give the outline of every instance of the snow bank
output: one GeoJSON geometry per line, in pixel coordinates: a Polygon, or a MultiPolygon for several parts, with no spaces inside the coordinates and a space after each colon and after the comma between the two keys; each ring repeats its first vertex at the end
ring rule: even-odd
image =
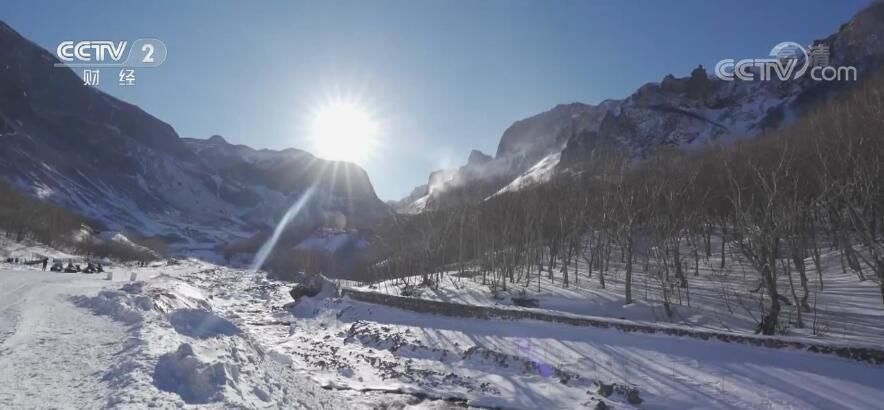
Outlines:
{"type": "MultiPolygon", "coordinates": [[[[74,304],[100,315],[129,324],[129,338],[121,349],[120,361],[106,371],[102,378],[114,391],[107,401],[108,408],[180,408],[191,404],[225,408],[348,408],[347,402],[291,370],[292,362],[277,354],[269,354],[246,332],[236,318],[221,313],[207,292],[224,290],[214,286],[207,288],[205,283],[186,278],[184,272],[196,272],[211,277],[215,272],[204,265],[184,264],[180,266],[162,268],[166,272],[143,281],[126,284],[119,289],[101,291],[97,296],[72,298],[74,304]]],[[[238,299],[242,295],[230,295],[238,299]]]]}
{"type": "Polygon", "coordinates": [[[187,404],[203,404],[222,400],[222,390],[228,379],[228,371],[222,363],[209,364],[201,361],[194,353],[193,348],[188,344],[182,344],[175,352],[164,354],[159,358],[154,373],[154,383],[160,390],[177,393],[187,404]]]}
{"type": "Polygon", "coordinates": [[[139,324],[143,321],[145,311],[150,310],[153,306],[152,302],[148,297],[141,295],[133,295],[125,291],[107,290],[102,290],[98,295],[93,297],[83,296],[75,296],[71,298],[73,302],[76,306],[90,310],[96,315],[107,316],[129,325],[139,324]]]}
{"type": "Polygon", "coordinates": [[[241,331],[235,324],[206,310],[198,309],[179,309],[169,313],[169,320],[174,329],[179,333],[188,336],[200,339],[204,339],[221,336],[229,336],[238,335],[241,331]]]}

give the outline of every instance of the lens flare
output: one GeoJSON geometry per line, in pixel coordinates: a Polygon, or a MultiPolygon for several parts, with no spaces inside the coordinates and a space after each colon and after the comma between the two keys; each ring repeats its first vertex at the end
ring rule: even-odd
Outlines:
{"type": "Polygon", "coordinates": [[[284,215],[274,230],[272,235],[262,246],[257,253],[253,261],[252,270],[256,271],[260,269],[263,265],[275,246],[285,228],[304,207],[312,196],[315,190],[314,186],[309,187],[284,215]]]}

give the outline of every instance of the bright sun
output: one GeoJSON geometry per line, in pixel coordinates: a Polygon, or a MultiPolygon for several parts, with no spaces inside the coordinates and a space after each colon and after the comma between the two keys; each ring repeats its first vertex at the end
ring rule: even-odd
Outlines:
{"type": "Polygon", "coordinates": [[[326,159],[343,161],[358,162],[365,160],[372,150],[377,138],[378,126],[375,120],[363,109],[357,105],[349,103],[331,103],[318,111],[314,118],[312,130],[312,139],[318,156],[326,159]]]}

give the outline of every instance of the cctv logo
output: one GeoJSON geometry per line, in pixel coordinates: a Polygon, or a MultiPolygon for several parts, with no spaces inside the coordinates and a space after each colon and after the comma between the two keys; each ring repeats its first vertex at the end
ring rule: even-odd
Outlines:
{"type": "Polygon", "coordinates": [[[126,41],[115,42],[109,41],[81,41],[77,42],[69,41],[64,41],[59,44],[56,51],[59,59],[66,62],[72,62],[76,60],[86,63],[102,63],[108,58],[114,62],[120,62],[127,45],[126,41]]]}

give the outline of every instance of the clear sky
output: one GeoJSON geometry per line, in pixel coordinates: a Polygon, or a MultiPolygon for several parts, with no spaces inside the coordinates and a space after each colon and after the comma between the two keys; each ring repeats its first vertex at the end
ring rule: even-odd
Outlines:
{"type": "Polygon", "coordinates": [[[172,125],[182,137],[206,138],[219,133],[229,141],[259,148],[299,148],[312,151],[304,132],[316,107],[334,94],[355,98],[380,121],[380,144],[362,163],[382,199],[397,199],[425,180],[433,169],[463,164],[472,148],[494,155],[501,133],[514,121],[572,101],[596,103],[607,98],[622,98],[646,82],[658,81],[668,73],[685,77],[698,63],[710,68],[722,58],[762,57],[779,41],[796,41],[804,44],[832,33],[869,1],[861,0],[731,1],[698,0],[572,1],[473,0],[331,1],[75,1],[3,0],[0,18],[25,36],[53,52],[65,40],[130,40],[149,37],[162,39],[168,47],[168,60],[159,68],[138,70],[136,87],[119,87],[114,80],[115,72],[103,72],[103,90],[135,104],[172,125]]]}

